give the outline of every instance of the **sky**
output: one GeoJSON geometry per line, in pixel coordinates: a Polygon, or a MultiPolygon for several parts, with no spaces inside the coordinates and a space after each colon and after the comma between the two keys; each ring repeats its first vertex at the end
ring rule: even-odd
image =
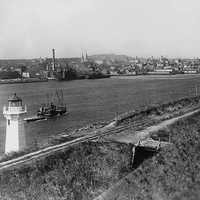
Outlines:
{"type": "Polygon", "coordinates": [[[0,59],[11,58],[15,59],[27,58],[50,57],[52,48],[56,48],[56,57],[80,57],[82,51],[87,51],[89,55],[111,53],[145,57],[149,56],[186,57],[196,57],[200,56],[200,0],[0,0],[0,59]]]}

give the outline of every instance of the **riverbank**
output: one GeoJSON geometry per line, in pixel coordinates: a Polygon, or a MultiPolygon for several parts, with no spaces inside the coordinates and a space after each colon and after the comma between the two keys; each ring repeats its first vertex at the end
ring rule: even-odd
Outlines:
{"type": "Polygon", "coordinates": [[[155,75],[151,74],[153,75],[115,75],[110,77],[112,78],[127,79],[146,80],[152,80],[156,79],[160,80],[159,79],[163,80],[168,79],[187,79],[200,77],[200,74],[174,74],[176,75],[164,74],[166,75],[160,74],[155,75]]]}

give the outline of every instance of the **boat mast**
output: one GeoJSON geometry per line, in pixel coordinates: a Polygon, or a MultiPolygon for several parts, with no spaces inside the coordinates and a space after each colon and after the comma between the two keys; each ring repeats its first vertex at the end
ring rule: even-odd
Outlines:
{"type": "Polygon", "coordinates": [[[47,100],[46,105],[47,106],[49,106],[49,94],[47,92],[46,97],[46,102],[47,100]]]}
{"type": "Polygon", "coordinates": [[[59,105],[60,104],[60,100],[58,90],[56,90],[57,103],[59,105]]]}
{"type": "Polygon", "coordinates": [[[60,90],[61,94],[61,104],[63,107],[64,100],[63,93],[62,89],[60,90]]]}

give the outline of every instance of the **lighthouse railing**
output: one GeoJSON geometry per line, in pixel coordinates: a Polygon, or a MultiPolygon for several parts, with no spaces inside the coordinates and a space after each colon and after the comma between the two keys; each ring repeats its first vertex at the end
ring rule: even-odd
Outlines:
{"type": "Polygon", "coordinates": [[[8,113],[6,114],[11,113],[9,114],[16,113],[23,113],[27,112],[27,108],[25,104],[24,106],[17,107],[13,107],[5,106],[3,108],[3,113],[8,113]]]}

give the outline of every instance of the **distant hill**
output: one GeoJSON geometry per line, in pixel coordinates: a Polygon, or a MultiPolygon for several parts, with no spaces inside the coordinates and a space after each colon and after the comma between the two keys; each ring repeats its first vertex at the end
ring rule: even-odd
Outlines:
{"type": "Polygon", "coordinates": [[[92,55],[88,57],[93,60],[104,61],[119,62],[126,62],[134,58],[132,58],[132,57],[124,55],[110,54],[101,54],[97,55],[92,55]]]}

